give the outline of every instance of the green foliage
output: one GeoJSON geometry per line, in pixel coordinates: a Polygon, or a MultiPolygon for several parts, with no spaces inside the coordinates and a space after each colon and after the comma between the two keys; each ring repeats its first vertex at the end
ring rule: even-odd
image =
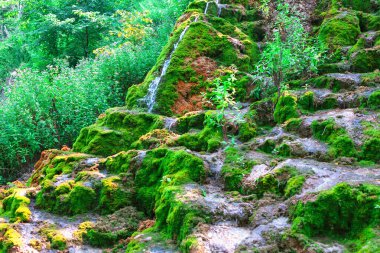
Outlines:
{"type": "MultiPolygon", "coordinates": [[[[33,0],[24,3],[21,19],[17,18],[17,12],[10,18],[14,27],[8,29],[11,33],[8,38],[0,42],[0,59],[4,59],[0,68],[0,81],[23,62],[28,62],[24,66],[32,68],[17,70],[10,81],[12,85],[0,84],[0,91],[4,86],[4,92],[1,96],[0,112],[2,116],[0,120],[0,167],[9,168],[1,175],[8,180],[18,176],[16,168],[24,167],[33,161],[42,149],[71,145],[83,126],[90,125],[100,113],[111,107],[121,105],[123,96],[131,84],[141,82],[145,75],[154,64],[177,18],[189,1],[174,2],[170,0],[161,1],[147,0],[134,3],[130,1],[125,2],[100,0],[77,3],[73,1],[47,1],[33,0]],[[140,26],[149,29],[148,33],[135,44],[123,33],[121,37],[110,35],[129,27],[134,28],[140,26]],[[100,53],[95,59],[91,58],[93,50],[106,45],[112,53],[100,53]],[[127,11],[139,18],[129,20],[119,16],[127,11]],[[60,61],[54,58],[66,58],[60,61]],[[82,57],[90,57],[82,61],[82,57]]],[[[9,11],[17,10],[10,6],[9,11]]]]}
{"type": "Polygon", "coordinates": [[[216,107],[216,112],[212,114],[206,114],[205,123],[210,126],[220,128],[223,130],[223,134],[226,140],[227,134],[227,127],[230,126],[237,126],[237,125],[245,122],[243,115],[240,111],[236,103],[234,96],[236,91],[236,87],[235,83],[236,79],[234,75],[232,75],[225,80],[219,78],[215,79],[213,83],[213,87],[210,92],[204,94],[204,97],[210,99],[211,104],[216,107]],[[226,111],[229,110],[229,112],[226,111]]]}
{"type": "Polygon", "coordinates": [[[346,238],[352,238],[360,234],[366,227],[378,225],[379,219],[379,211],[375,206],[379,204],[380,190],[378,186],[366,185],[362,185],[355,187],[349,185],[345,183],[342,183],[329,190],[319,193],[316,199],[305,203],[299,202],[293,207],[292,216],[293,221],[292,230],[302,233],[308,236],[320,236],[318,235],[346,238]]]}
{"type": "Polygon", "coordinates": [[[303,74],[317,71],[317,65],[322,63],[322,57],[323,47],[312,41],[308,36],[298,16],[291,13],[288,5],[284,4],[278,3],[277,8],[278,14],[276,18],[272,36],[266,45],[261,55],[261,58],[255,71],[255,76],[257,80],[258,87],[255,88],[261,93],[270,91],[273,86],[277,89],[278,99],[280,98],[282,90],[286,89],[287,82],[303,74]]]}

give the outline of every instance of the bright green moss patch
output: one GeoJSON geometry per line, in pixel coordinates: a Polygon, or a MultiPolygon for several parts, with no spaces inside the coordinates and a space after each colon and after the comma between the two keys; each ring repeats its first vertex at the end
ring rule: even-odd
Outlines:
{"type": "Polygon", "coordinates": [[[312,132],[314,137],[319,140],[328,142],[330,143],[334,141],[337,137],[342,135],[346,135],[346,131],[335,123],[334,119],[327,119],[329,120],[321,121],[313,121],[311,125],[312,132]]]}
{"type": "Polygon", "coordinates": [[[101,182],[102,186],[101,186],[99,202],[98,208],[101,214],[107,214],[115,212],[117,210],[127,206],[132,205],[133,198],[134,196],[133,187],[130,183],[129,187],[125,187],[122,182],[122,179],[118,176],[114,176],[102,180],[101,182]]]}
{"type": "Polygon", "coordinates": [[[380,204],[380,190],[379,186],[367,185],[362,185],[355,187],[345,183],[341,183],[330,190],[319,193],[314,200],[303,202],[299,202],[294,207],[292,214],[293,223],[292,230],[306,235],[310,237],[319,235],[343,238],[353,238],[359,235],[366,227],[379,225],[380,212],[376,206],[380,204]]]}
{"type": "Polygon", "coordinates": [[[192,132],[181,135],[176,142],[177,145],[184,146],[192,150],[197,151],[204,151],[213,152],[217,150],[221,146],[223,139],[223,135],[221,130],[214,127],[206,126],[200,131],[192,134],[192,132]]]}
{"type": "Polygon", "coordinates": [[[360,34],[359,19],[356,15],[350,12],[344,11],[345,12],[340,12],[332,16],[325,19],[322,24],[320,28],[318,36],[319,40],[333,48],[336,48],[341,46],[345,46],[354,45],[356,41],[357,36],[360,34]]]}
{"type": "Polygon", "coordinates": [[[1,253],[5,253],[10,252],[12,248],[16,248],[21,246],[22,244],[21,236],[10,224],[0,223],[0,251],[1,253]]]}
{"type": "Polygon", "coordinates": [[[274,113],[274,120],[278,123],[282,123],[292,118],[298,118],[299,116],[298,112],[297,111],[297,98],[287,93],[284,93],[280,98],[276,106],[274,113]]]}
{"type": "Polygon", "coordinates": [[[242,181],[244,176],[250,173],[254,165],[254,161],[249,161],[245,159],[243,153],[236,148],[230,147],[225,150],[225,156],[226,156],[222,170],[222,175],[224,182],[224,186],[225,190],[230,191],[238,191],[243,194],[243,190],[242,181]]]}
{"type": "Polygon", "coordinates": [[[144,210],[147,215],[152,216],[156,201],[160,194],[158,190],[162,183],[166,182],[175,185],[180,185],[194,181],[199,182],[204,179],[205,173],[202,160],[184,151],[173,151],[165,149],[157,149],[150,151],[148,151],[142,163],[141,168],[137,171],[135,179],[135,184],[137,192],[137,206],[142,210],[144,210]]]}
{"type": "Polygon", "coordinates": [[[331,144],[331,147],[329,151],[334,157],[356,157],[357,153],[356,148],[355,150],[355,145],[352,139],[346,135],[342,135],[344,136],[339,136],[335,139],[333,141],[331,144]]]}
{"type": "Polygon", "coordinates": [[[2,203],[2,207],[0,210],[0,214],[2,214],[9,217],[12,222],[29,222],[31,219],[31,212],[28,206],[29,206],[30,202],[30,199],[24,196],[19,195],[19,192],[16,190],[13,194],[7,197],[3,200],[1,201],[2,203]]]}
{"type": "Polygon", "coordinates": [[[129,149],[133,142],[137,141],[141,136],[155,129],[163,128],[163,120],[161,116],[145,113],[133,113],[128,111],[123,108],[114,108],[107,111],[105,116],[101,118],[93,125],[82,130],[78,138],[74,144],[74,150],[87,153],[105,156],[113,155],[121,151],[125,151],[129,149]]]}
{"type": "Polygon", "coordinates": [[[138,154],[138,152],[134,150],[132,150],[125,152],[123,151],[115,155],[107,157],[106,161],[105,162],[105,166],[108,172],[117,174],[121,173],[126,172],[129,170],[130,165],[133,160],[138,154]]]}
{"type": "Polygon", "coordinates": [[[332,156],[336,158],[341,157],[356,157],[357,153],[355,145],[352,139],[347,133],[345,129],[338,126],[333,119],[329,119],[324,121],[313,121],[311,125],[313,136],[317,139],[328,143],[330,148],[329,152],[332,156]]]}

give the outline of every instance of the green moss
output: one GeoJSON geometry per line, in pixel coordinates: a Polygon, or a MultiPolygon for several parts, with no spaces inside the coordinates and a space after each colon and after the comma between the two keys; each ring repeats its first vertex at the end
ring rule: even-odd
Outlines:
{"type": "Polygon", "coordinates": [[[359,51],[352,55],[351,59],[352,61],[352,67],[354,71],[359,72],[370,72],[380,68],[380,46],[374,46],[376,47],[365,49],[359,50],[359,51]]]}
{"type": "Polygon", "coordinates": [[[296,176],[292,177],[288,180],[288,181],[285,187],[284,192],[285,197],[289,198],[290,197],[295,195],[301,192],[303,185],[306,179],[305,176],[301,175],[296,176]]]}
{"type": "Polygon", "coordinates": [[[77,151],[99,155],[106,156],[115,154],[119,152],[128,150],[133,142],[137,141],[141,136],[155,129],[163,128],[163,118],[157,115],[145,113],[133,113],[128,111],[123,108],[114,108],[107,111],[105,116],[99,119],[94,125],[82,129],[80,134],[73,146],[75,151],[77,151]]]}
{"type": "Polygon", "coordinates": [[[276,106],[274,113],[274,120],[278,123],[282,123],[292,118],[298,118],[299,116],[298,112],[297,111],[297,98],[287,93],[284,93],[280,98],[276,106]]]}
{"type": "Polygon", "coordinates": [[[380,3],[376,3],[376,1],[366,0],[341,0],[343,6],[346,7],[351,8],[354,10],[356,10],[366,12],[370,12],[377,8],[379,4],[380,3]]]}
{"type": "Polygon", "coordinates": [[[46,226],[42,228],[41,228],[40,232],[46,236],[49,241],[51,245],[51,248],[59,250],[65,250],[67,246],[67,241],[65,237],[58,231],[54,225],[50,225],[52,226],[46,226]]]}
{"type": "Polygon", "coordinates": [[[346,131],[342,128],[337,125],[333,119],[327,119],[329,120],[321,121],[313,121],[311,125],[312,132],[314,137],[319,140],[329,142],[327,143],[332,143],[337,137],[342,135],[346,135],[346,131]]]}
{"type": "Polygon", "coordinates": [[[247,194],[256,194],[260,198],[269,193],[276,195],[280,197],[284,196],[288,198],[300,192],[302,188],[305,181],[305,176],[300,174],[295,168],[287,166],[276,170],[271,173],[261,177],[257,179],[255,185],[251,186],[245,186],[249,188],[246,188],[245,190],[247,194]]]}
{"type": "Polygon", "coordinates": [[[157,199],[160,195],[158,189],[162,183],[168,183],[178,185],[193,181],[200,182],[205,175],[202,160],[191,155],[184,151],[172,151],[165,149],[157,149],[147,152],[146,156],[143,161],[141,167],[136,174],[135,183],[137,190],[137,195],[136,197],[138,201],[137,206],[142,210],[144,210],[147,215],[152,216],[155,204],[157,199]]]}
{"type": "Polygon", "coordinates": [[[10,224],[2,223],[0,223],[0,252],[3,253],[11,252],[12,248],[16,248],[21,246],[22,244],[21,236],[15,229],[14,230],[10,224]]]}
{"type": "Polygon", "coordinates": [[[330,190],[319,193],[315,200],[307,202],[299,202],[294,208],[292,212],[292,217],[293,221],[292,230],[298,232],[302,233],[308,236],[317,236],[319,235],[346,238],[351,238],[357,236],[367,227],[378,223],[379,216],[379,212],[376,206],[379,205],[380,189],[378,186],[366,185],[361,185],[356,188],[345,183],[341,183],[330,190]]]}
{"type": "Polygon", "coordinates": [[[194,133],[187,133],[182,135],[177,139],[176,144],[182,146],[184,146],[192,150],[197,151],[204,151],[213,152],[217,150],[221,145],[223,140],[223,136],[221,130],[215,127],[211,127],[206,125],[200,132],[194,133]]]}
{"type": "Polygon", "coordinates": [[[260,150],[266,153],[272,153],[275,148],[276,144],[273,140],[269,139],[268,138],[265,142],[258,147],[260,150]]]}
{"type": "Polygon", "coordinates": [[[177,135],[172,132],[165,129],[156,129],[140,137],[138,141],[134,142],[131,146],[131,148],[138,149],[151,149],[173,145],[177,136],[177,135]]]}
{"type": "Polygon", "coordinates": [[[278,154],[279,155],[283,157],[290,157],[292,153],[292,150],[290,146],[284,143],[283,143],[277,147],[276,150],[278,154]]]}
{"type": "Polygon", "coordinates": [[[380,151],[379,153],[380,147],[380,138],[374,137],[364,142],[361,153],[360,157],[364,160],[372,161],[376,163],[380,162],[380,151]]]}
{"type": "Polygon", "coordinates": [[[357,152],[355,148],[355,145],[352,139],[346,135],[341,135],[343,136],[338,136],[332,143],[329,152],[335,157],[355,157],[357,156],[357,152]]]}
{"type": "Polygon", "coordinates": [[[297,102],[300,107],[305,110],[312,111],[314,110],[314,93],[311,91],[307,91],[306,93],[301,96],[297,102]]]}
{"type": "Polygon", "coordinates": [[[120,174],[118,173],[128,172],[130,165],[132,161],[138,154],[138,152],[134,150],[129,150],[131,151],[124,152],[124,151],[112,156],[107,157],[106,161],[105,162],[105,166],[108,172],[113,173],[120,174]]]}
{"type": "Polygon", "coordinates": [[[2,207],[0,210],[0,214],[2,214],[9,217],[11,222],[29,222],[31,219],[31,212],[28,206],[29,206],[30,202],[30,199],[24,196],[21,196],[17,190],[13,193],[13,194],[7,197],[3,200],[2,201],[2,207]]]}
{"type": "Polygon", "coordinates": [[[225,159],[223,167],[221,172],[224,182],[224,186],[225,190],[230,191],[238,191],[243,193],[242,182],[244,176],[250,173],[255,162],[246,160],[242,152],[236,148],[228,147],[225,151],[225,159]]]}
{"type": "Polygon", "coordinates": [[[137,192],[137,206],[148,215],[152,216],[155,209],[156,225],[160,230],[164,230],[170,237],[180,241],[187,236],[195,225],[203,219],[203,213],[198,209],[182,201],[177,197],[177,193],[182,191],[181,185],[201,181],[205,178],[205,173],[202,160],[184,151],[173,151],[165,149],[156,149],[147,152],[140,169],[136,173],[135,183],[137,192]]]}
{"type": "Polygon", "coordinates": [[[97,195],[93,189],[84,185],[80,182],[75,183],[72,180],[64,183],[56,187],[52,181],[47,180],[46,179],[42,185],[41,190],[37,193],[36,198],[36,206],[44,209],[54,213],[69,215],[79,214],[88,212],[93,211],[96,206],[97,202],[97,195]]]}
{"type": "Polygon", "coordinates": [[[348,50],[349,55],[350,55],[360,50],[365,48],[365,43],[366,43],[364,38],[360,38],[352,48],[350,48],[349,52],[348,50]]]}
{"type": "Polygon", "coordinates": [[[178,118],[178,119],[176,127],[176,131],[180,133],[181,134],[188,132],[192,129],[198,129],[200,130],[204,128],[205,113],[190,113],[178,118]]]}
{"type": "Polygon", "coordinates": [[[372,92],[368,99],[367,104],[369,108],[375,110],[379,110],[380,108],[380,90],[379,90],[372,92]]]}
{"type": "Polygon", "coordinates": [[[244,142],[248,141],[255,137],[257,135],[256,132],[256,126],[253,124],[251,123],[245,122],[239,126],[239,131],[238,136],[239,140],[243,141],[244,142]]]}
{"type": "Polygon", "coordinates": [[[377,30],[377,31],[380,30],[380,16],[376,13],[368,13],[360,12],[358,13],[360,20],[360,27],[362,28],[362,32],[377,30]]]}
{"type": "Polygon", "coordinates": [[[129,187],[125,187],[122,182],[121,178],[117,176],[113,176],[102,180],[101,183],[102,183],[98,208],[102,214],[107,214],[115,212],[117,210],[122,208],[126,206],[132,205],[134,194],[133,189],[131,184],[129,187]]]}
{"type": "Polygon", "coordinates": [[[290,132],[294,132],[297,133],[303,121],[302,119],[298,118],[294,118],[287,120],[285,123],[285,127],[286,131],[290,132]]]}
{"type": "Polygon", "coordinates": [[[336,47],[354,45],[356,41],[357,36],[360,34],[359,19],[355,14],[348,12],[341,12],[325,19],[322,24],[319,31],[318,37],[320,41],[328,45],[333,48],[338,48],[336,47]]]}
{"type": "Polygon", "coordinates": [[[75,184],[73,188],[70,192],[68,196],[69,211],[73,214],[79,214],[88,212],[93,210],[96,204],[96,194],[94,190],[89,187],[85,186],[81,183],[80,182],[75,184]]]}

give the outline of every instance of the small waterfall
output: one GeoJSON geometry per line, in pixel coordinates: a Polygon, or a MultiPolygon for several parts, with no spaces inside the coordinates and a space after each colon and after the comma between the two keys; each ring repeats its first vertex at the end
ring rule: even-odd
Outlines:
{"type": "MultiPolygon", "coordinates": [[[[162,79],[166,74],[169,66],[171,62],[172,57],[177,48],[179,44],[182,40],[190,26],[190,23],[182,32],[178,40],[175,44],[169,56],[165,61],[159,77],[157,77],[151,82],[149,86],[147,95],[140,100],[141,101],[147,105],[148,111],[150,114],[153,110],[153,108],[155,104],[159,85],[160,84],[162,79]]],[[[216,5],[217,3],[218,9],[218,17],[220,14],[222,9],[226,7],[226,5],[224,4],[219,4],[219,0],[215,0],[216,5]]],[[[206,15],[209,8],[209,4],[212,2],[207,2],[205,10],[204,11],[204,15],[205,13],[206,15]]],[[[199,17],[196,17],[194,21],[192,22],[197,22],[199,17]]]]}
{"type": "Polygon", "coordinates": [[[220,17],[222,10],[226,8],[228,5],[226,4],[220,4],[220,0],[216,0],[215,2],[216,2],[218,10],[218,17],[220,17]]]}
{"type": "Polygon", "coordinates": [[[146,104],[148,108],[148,112],[151,113],[153,109],[155,102],[159,85],[162,79],[166,74],[171,61],[172,57],[178,46],[181,41],[189,28],[189,26],[187,26],[182,32],[180,36],[178,41],[175,44],[172,51],[171,52],[168,59],[165,60],[160,76],[156,78],[150,83],[147,95],[142,99],[146,104]]]}
{"type": "Polygon", "coordinates": [[[169,118],[165,118],[164,121],[164,128],[168,130],[169,131],[171,131],[174,125],[175,126],[177,124],[178,120],[177,118],[173,118],[167,117],[169,118]]]}
{"type": "Polygon", "coordinates": [[[207,2],[206,7],[204,12],[205,16],[207,14],[210,2],[207,2]]]}

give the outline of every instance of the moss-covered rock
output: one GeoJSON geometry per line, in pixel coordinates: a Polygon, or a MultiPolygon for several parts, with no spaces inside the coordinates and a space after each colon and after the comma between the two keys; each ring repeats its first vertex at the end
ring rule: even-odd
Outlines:
{"type": "Polygon", "coordinates": [[[102,214],[107,214],[112,213],[124,207],[132,205],[134,194],[133,186],[130,182],[127,186],[123,185],[122,179],[118,176],[114,176],[102,180],[102,185],[101,187],[98,208],[102,214]]]}
{"type": "Polygon", "coordinates": [[[75,151],[105,156],[113,155],[121,151],[125,151],[129,150],[133,142],[137,141],[141,136],[155,129],[163,128],[163,118],[157,115],[145,113],[137,113],[131,112],[123,108],[114,108],[107,111],[105,116],[99,118],[95,124],[91,126],[82,129],[80,134],[73,146],[75,151]]]}
{"type": "Polygon", "coordinates": [[[336,47],[355,45],[357,36],[360,34],[359,18],[352,12],[345,11],[343,12],[339,12],[325,19],[322,24],[320,28],[318,36],[319,40],[328,45],[332,48],[338,48],[336,47]]]}
{"type": "Polygon", "coordinates": [[[290,93],[284,93],[279,99],[274,112],[274,120],[278,123],[282,123],[292,118],[296,118],[300,116],[299,115],[297,111],[297,99],[295,96],[288,94],[290,93]]]}
{"type": "Polygon", "coordinates": [[[380,147],[380,138],[374,137],[364,142],[361,153],[361,158],[365,160],[372,161],[377,163],[380,162],[380,151],[379,153],[380,147]]]}
{"type": "Polygon", "coordinates": [[[380,211],[375,207],[379,205],[380,189],[378,186],[368,185],[362,185],[355,187],[343,183],[336,186],[330,190],[319,193],[316,197],[306,202],[299,201],[292,211],[292,216],[293,222],[292,229],[308,236],[316,236],[320,235],[327,236],[339,237],[347,239],[357,236],[368,226],[378,226],[380,211]]]}
{"type": "Polygon", "coordinates": [[[266,194],[273,194],[279,197],[285,196],[287,198],[291,197],[297,194],[301,191],[306,178],[306,176],[299,173],[295,168],[286,166],[275,170],[257,179],[254,184],[245,184],[244,190],[246,194],[256,194],[258,198],[262,198],[266,194]]]}
{"type": "Polygon", "coordinates": [[[9,217],[11,221],[16,222],[29,222],[31,219],[31,212],[28,206],[29,206],[30,202],[30,199],[24,196],[20,195],[20,194],[19,190],[15,190],[14,193],[3,199],[1,204],[0,213],[1,214],[9,217]]]}
{"type": "Polygon", "coordinates": [[[249,161],[244,158],[242,151],[232,147],[228,147],[225,151],[226,158],[225,159],[224,164],[222,168],[222,176],[224,183],[224,189],[228,191],[238,191],[243,193],[243,187],[242,183],[244,176],[250,173],[254,164],[254,161],[249,161]]]}
{"type": "Polygon", "coordinates": [[[314,92],[310,91],[306,91],[302,96],[301,95],[297,102],[300,107],[305,110],[313,111],[314,109],[314,92]]]}
{"type": "Polygon", "coordinates": [[[54,225],[45,225],[40,229],[40,233],[46,237],[50,243],[51,248],[54,249],[61,250],[61,251],[66,249],[67,247],[67,239],[62,235],[64,234],[60,233],[54,225]]]}
{"type": "Polygon", "coordinates": [[[376,110],[380,109],[380,90],[379,90],[372,92],[368,99],[367,104],[370,109],[376,110]]]}
{"type": "Polygon", "coordinates": [[[204,127],[201,131],[185,133],[178,138],[175,143],[177,145],[184,146],[192,150],[197,151],[204,151],[213,152],[217,150],[222,144],[223,138],[222,130],[217,127],[210,127],[205,121],[204,127]]]}
{"type": "MultiPolygon", "coordinates": [[[[186,30],[185,34],[173,54],[166,73],[159,85],[154,111],[166,115],[181,114],[202,109],[202,98],[198,91],[204,89],[204,82],[219,77],[217,69],[221,70],[223,66],[234,66],[243,71],[250,71],[259,58],[260,51],[255,41],[257,33],[238,25],[238,22],[246,12],[242,5],[223,9],[221,16],[217,17],[217,5],[210,2],[206,20],[201,8],[205,6],[205,1],[199,1],[191,4],[188,11],[181,19],[168,44],[163,50],[156,64],[149,73],[143,83],[130,88],[126,98],[128,108],[146,107],[143,98],[147,94],[149,85],[161,72],[164,63],[168,58],[174,46],[178,41],[182,32],[186,30]],[[198,17],[196,23],[194,17],[198,17]]],[[[245,97],[247,80],[237,92],[238,97],[245,97]]]]}
{"type": "Polygon", "coordinates": [[[376,47],[365,49],[359,50],[353,54],[352,53],[351,59],[352,63],[352,67],[355,72],[370,72],[380,68],[380,46],[374,46],[376,47]]]}
{"type": "Polygon", "coordinates": [[[4,223],[0,223],[0,252],[2,253],[11,252],[13,248],[14,249],[21,246],[22,242],[21,235],[9,224],[4,223]]]}

